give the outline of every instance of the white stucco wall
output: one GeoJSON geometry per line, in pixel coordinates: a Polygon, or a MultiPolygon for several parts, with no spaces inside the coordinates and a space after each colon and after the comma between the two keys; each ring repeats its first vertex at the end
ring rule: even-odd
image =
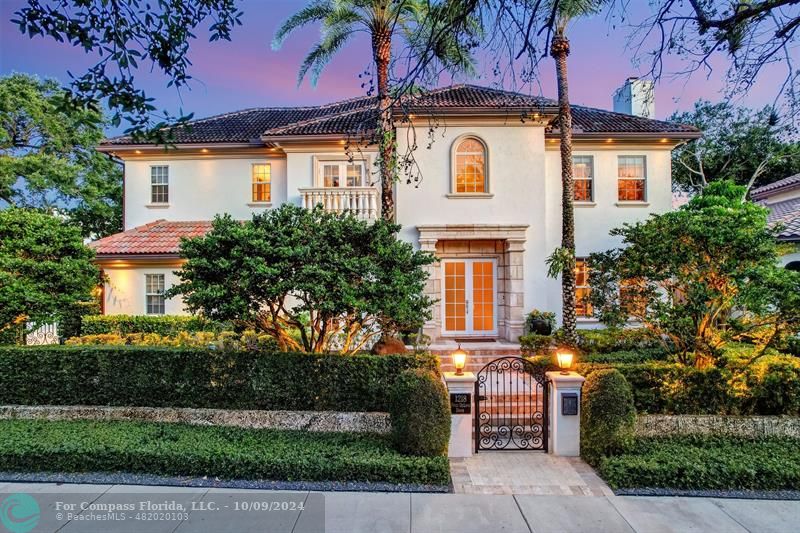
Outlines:
{"type": "MultiPolygon", "coordinates": [[[[133,266],[111,267],[104,264],[103,268],[108,280],[105,286],[104,300],[105,304],[105,314],[124,314],[141,315],[146,314],[145,295],[145,274],[165,274],[165,288],[169,288],[179,280],[173,273],[179,267],[151,266],[133,266]]],[[[167,299],[165,303],[165,314],[171,315],[178,314],[186,314],[181,299],[167,299]]]]}
{"type": "Polygon", "coordinates": [[[213,155],[191,158],[159,155],[159,157],[129,159],[125,161],[125,230],[160,219],[176,221],[211,220],[215,214],[229,213],[236,219],[249,219],[253,213],[263,211],[265,206],[248,206],[252,199],[252,163],[271,163],[272,205],[279,205],[286,201],[286,160],[282,157],[271,156],[265,151],[264,155],[240,156],[221,156],[213,155]],[[151,183],[150,166],[167,165],[169,169],[169,206],[148,207],[151,199],[151,183]]]}

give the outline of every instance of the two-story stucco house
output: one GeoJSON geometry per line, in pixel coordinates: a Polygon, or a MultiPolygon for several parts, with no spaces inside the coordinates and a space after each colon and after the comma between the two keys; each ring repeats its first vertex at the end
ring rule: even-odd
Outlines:
{"type": "MultiPolygon", "coordinates": [[[[553,100],[462,84],[404,100],[396,128],[399,154],[412,154],[415,181],[409,184],[404,174],[395,186],[396,218],[403,228],[400,236],[422,249],[435,252],[441,261],[432,267],[427,290],[439,301],[424,331],[434,339],[479,337],[514,341],[523,331],[524,317],[532,308],[561,312],[560,281],[547,278],[545,260],[560,243],[561,189],[558,132],[554,126],[557,108],[553,100]]],[[[228,213],[239,220],[287,202],[309,207],[321,202],[327,209],[348,210],[369,219],[380,216],[380,192],[375,165],[376,147],[361,143],[375,124],[375,98],[362,97],[317,107],[248,109],[194,121],[176,131],[176,149],[137,144],[127,137],[110,138],[99,148],[124,161],[124,232],[91,243],[108,278],[104,288],[103,309],[106,314],[182,314],[182,301],[164,299],[161,293],[176,280],[173,271],[180,267],[179,238],[206,233],[215,214],[228,213]]],[[[577,251],[580,257],[618,245],[609,235],[609,229],[671,209],[671,149],[678,143],[700,135],[694,128],[626,114],[575,106],[574,111],[575,216],[577,251]]],[[[587,264],[581,260],[578,266],[578,291],[585,291],[587,264]]],[[[582,323],[593,324],[590,311],[581,305],[582,323]]]]}

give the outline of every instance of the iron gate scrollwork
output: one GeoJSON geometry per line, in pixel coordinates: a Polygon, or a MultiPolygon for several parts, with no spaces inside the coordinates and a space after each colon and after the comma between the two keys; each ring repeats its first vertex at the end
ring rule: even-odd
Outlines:
{"type": "Polygon", "coordinates": [[[502,357],[489,363],[478,372],[475,387],[475,395],[477,402],[474,431],[476,452],[482,450],[540,450],[547,451],[548,431],[548,396],[545,369],[540,367],[521,357],[502,357]]]}

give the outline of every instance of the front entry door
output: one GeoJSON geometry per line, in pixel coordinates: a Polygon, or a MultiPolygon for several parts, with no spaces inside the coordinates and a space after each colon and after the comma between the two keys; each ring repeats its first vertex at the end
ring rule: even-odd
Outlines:
{"type": "Polygon", "coordinates": [[[448,335],[457,335],[494,336],[497,331],[496,323],[497,307],[496,303],[497,285],[497,267],[495,259],[459,259],[459,260],[443,260],[444,275],[443,298],[443,334],[448,335]]]}

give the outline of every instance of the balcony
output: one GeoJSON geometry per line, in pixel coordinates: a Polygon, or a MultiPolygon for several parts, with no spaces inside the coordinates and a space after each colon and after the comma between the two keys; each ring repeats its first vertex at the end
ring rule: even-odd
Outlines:
{"type": "Polygon", "coordinates": [[[362,220],[373,221],[378,218],[379,210],[379,204],[378,189],[374,187],[348,187],[346,188],[309,188],[299,189],[302,200],[302,206],[309,209],[319,204],[328,212],[342,213],[349,212],[362,220]]]}

